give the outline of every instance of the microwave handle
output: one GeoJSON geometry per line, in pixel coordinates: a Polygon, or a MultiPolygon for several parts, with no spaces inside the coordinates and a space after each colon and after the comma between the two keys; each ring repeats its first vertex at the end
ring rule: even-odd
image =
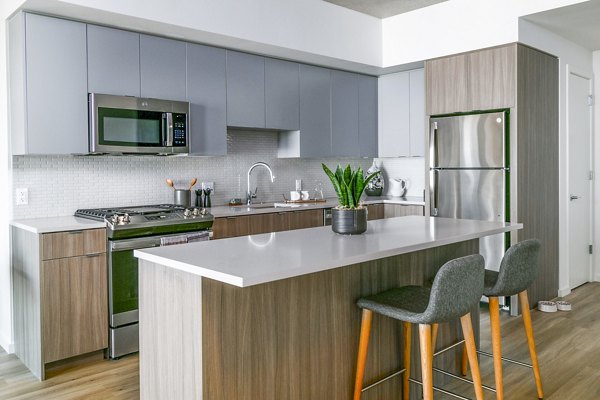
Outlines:
{"type": "Polygon", "coordinates": [[[169,112],[163,114],[163,142],[165,147],[169,147],[173,146],[173,113],[169,112]]]}

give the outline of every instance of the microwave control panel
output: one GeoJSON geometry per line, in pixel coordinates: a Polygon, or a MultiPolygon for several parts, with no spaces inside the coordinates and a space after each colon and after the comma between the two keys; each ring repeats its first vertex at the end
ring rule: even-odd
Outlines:
{"type": "Polygon", "coordinates": [[[187,115],[182,113],[173,113],[173,146],[187,146],[187,137],[187,115]]]}

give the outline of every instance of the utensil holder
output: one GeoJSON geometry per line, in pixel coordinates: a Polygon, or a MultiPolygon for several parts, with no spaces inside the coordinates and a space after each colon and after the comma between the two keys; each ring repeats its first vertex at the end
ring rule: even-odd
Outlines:
{"type": "Polygon", "coordinates": [[[190,207],[191,203],[191,191],[186,189],[175,189],[174,192],[174,204],[183,206],[184,207],[190,207]]]}

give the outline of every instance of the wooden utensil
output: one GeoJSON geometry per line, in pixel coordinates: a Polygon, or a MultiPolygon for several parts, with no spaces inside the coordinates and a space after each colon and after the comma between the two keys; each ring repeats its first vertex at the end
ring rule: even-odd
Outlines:
{"type": "Polygon", "coordinates": [[[167,185],[171,187],[175,190],[174,184],[172,180],[170,179],[166,179],[166,181],[167,185]]]}
{"type": "Polygon", "coordinates": [[[193,186],[197,183],[197,178],[193,178],[190,183],[190,185],[188,189],[189,190],[191,190],[193,186]]]}

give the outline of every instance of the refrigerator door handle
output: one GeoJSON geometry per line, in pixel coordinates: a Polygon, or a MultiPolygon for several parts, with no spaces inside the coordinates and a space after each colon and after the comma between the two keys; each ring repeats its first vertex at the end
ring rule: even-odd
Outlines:
{"type": "Polygon", "coordinates": [[[436,135],[438,127],[438,123],[437,121],[431,121],[430,134],[430,165],[433,169],[437,164],[437,159],[438,161],[437,152],[438,146],[436,142],[436,135]]]}
{"type": "Polygon", "coordinates": [[[432,174],[432,180],[431,184],[433,189],[433,196],[431,208],[431,215],[435,217],[438,215],[438,187],[439,169],[435,168],[431,168],[432,174]]]}

